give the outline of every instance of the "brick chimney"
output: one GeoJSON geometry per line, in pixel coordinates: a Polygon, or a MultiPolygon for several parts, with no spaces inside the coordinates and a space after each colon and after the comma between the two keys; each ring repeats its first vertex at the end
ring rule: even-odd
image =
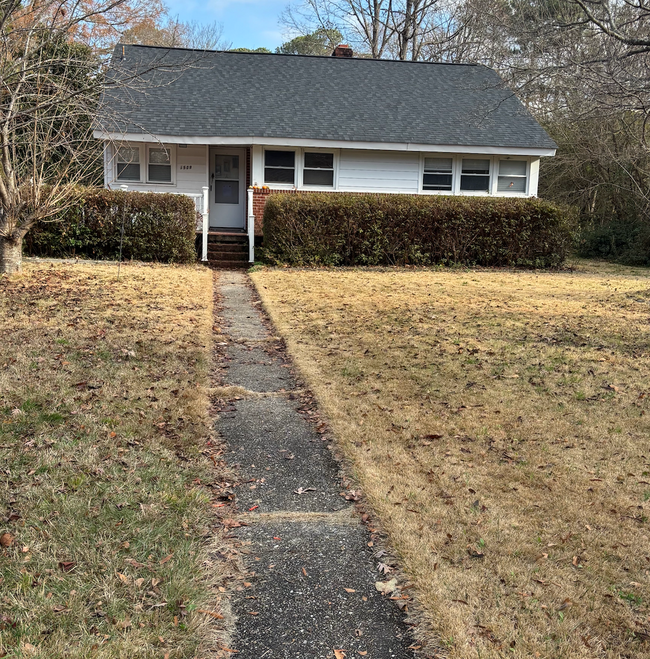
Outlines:
{"type": "Polygon", "coordinates": [[[353,58],[354,54],[352,49],[346,44],[341,44],[336,47],[332,53],[332,57],[347,58],[353,58]]]}

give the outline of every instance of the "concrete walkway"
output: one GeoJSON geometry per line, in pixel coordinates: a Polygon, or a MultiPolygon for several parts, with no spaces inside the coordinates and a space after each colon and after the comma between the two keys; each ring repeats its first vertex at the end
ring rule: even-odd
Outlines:
{"type": "Polygon", "coordinates": [[[220,415],[217,426],[229,449],[229,462],[239,467],[243,483],[236,489],[237,503],[247,525],[235,530],[248,558],[248,585],[232,602],[238,621],[234,646],[240,659],[329,659],[335,656],[334,650],[344,650],[346,658],[361,657],[372,659],[405,659],[413,656],[402,614],[394,603],[376,591],[375,581],[387,579],[379,574],[367,530],[361,525],[352,505],[342,497],[337,466],[322,438],[298,410],[301,405],[289,366],[271,341],[248,285],[248,276],[239,272],[223,272],[220,276],[223,332],[228,336],[227,354],[228,362],[223,384],[240,386],[258,395],[235,401],[220,415]]]}

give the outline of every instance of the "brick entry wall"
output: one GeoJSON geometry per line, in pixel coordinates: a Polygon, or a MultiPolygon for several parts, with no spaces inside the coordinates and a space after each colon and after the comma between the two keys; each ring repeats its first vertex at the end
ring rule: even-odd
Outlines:
{"type": "MultiPolygon", "coordinates": [[[[263,237],[263,216],[266,203],[271,194],[275,193],[312,194],[342,194],[338,191],[321,191],[299,190],[271,190],[267,188],[253,187],[253,212],[255,220],[255,237],[263,237]]],[[[344,193],[347,194],[357,194],[362,195],[375,194],[377,193],[358,193],[344,193]]]]}
{"type": "Polygon", "coordinates": [[[263,220],[264,208],[269,197],[272,191],[268,189],[258,188],[260,187],[253,187],[253,213],[255,220],[255,236],[260,238],[263,234],[263,220]]]}

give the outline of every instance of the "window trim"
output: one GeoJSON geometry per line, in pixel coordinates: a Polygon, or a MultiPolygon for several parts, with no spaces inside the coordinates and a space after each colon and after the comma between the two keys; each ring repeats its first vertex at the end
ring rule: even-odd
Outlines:
{"type": "Polygon", "coordinates": [[[494,194],[500,196],[528,197],[530,189],[530,174],[531,162],[530,158],[514,156],[495,156],[495,167],[496,171],[494,187],[494,194]],[[498,183],[500,175],[500,162],[509,160],[521,162],[524,161],[526,166],[525,171],[525,176],[517,175],[510,175],[510,177],[521,178],[525,178],[525,188],[523,192],[515,191],[498,191],[498,183]]]}
{"type": "MultiPolygon", "coordinates": [[[[469,154],[459,154],[458,195],[477,196],[490,196],[494,195],[495,178],[494,177],[495,164],[493,156],[482,156],[482,154],[469,154]],[[461,189],[463,172],[462,167],[462,163],[464,159],[471,160],[487,160],[489,164],[488,177],[488,185],[487,190],[465,190],[461,189]]],[[[487,176],[484,174],[466,174],[466,176],[487,176]]]]}
{"type": "Polygon", "coordinates": [[[453,154],[421,152],[420,157],[419,190],[419,194],[428,195],[454,195],[458,194],[457,189],[458,171],[458,158],[456,154],[453,154]],[[426,158],[451,158],[452,162],[452,168],[451,172],[452,180],[450,190],[428,190],[424,188],[425,162],[426,158]]]}
{"type": "Polygon", "coordinates": [[[157,143],[150,143],[146,145],[146,183],[154,185],[173,186],[176,184],[176,145],[169,145],[157,143]],[[149,179],[149,154],[151,149],[165,149],[169,152],[170,158],[170,166],[171,172],[170,181],[157,181],[149,179]]]}
{"type": "MultiPolygon", "coordinates": [[[[338,171],[339,151],[333,149],[311,148],[302,148],[300,155],[300,161],[301,165],[300,172],[300,189],[322,191],[334,191],[338,190],[338,171]],[[331,154],[333,158],[332,170],[333,174],[333,181],[332,186],[327,186],[312,184],[304,184],[304,170],[309,169],[315,171],[319,171],[312,168],[305,168],[305,153],[322,153],[331,154]]],[[[322,171],[330,171],[329,169],[322,171]]]]}
{"type": "Polygon", "coordinates": [[[114,145],[113,164],[113,178],[115,182],[121,185],[127,185],[139,184],[143,182],[143,167],[146,167],[145,158],[144,159],[145,150],[143,144],[131,143],[128,142],[114,145]],[[137,180],[133,179],[120,179],[118,176],[118,156],[120,148],[131,148],[139,150],[140,177],[137,180]]]}
{"type": "MultiPolygon", "coordinates": [[[[297,182],[301,177],[303,172],[299,172],[300,154],[300,149],[288,147],[272,147],[270,148],[264,147],[262,154],[262,172],[263,184],[271,188],[289,190],[298,188],[297,182]],[[283,183],[266,181],[266,155],[267,151],[279,151],[294,152],[294,183],[283,183]]],[[[278,169],[289,169],[288,167],[278,169]]]]}
{"type": "Polygon", "coordinates": [[[303,147],[277,147],[273,146],[269,147],[264,146],[262,150],[261,159],[261,170],[263,185],[271,189],[284,190],[302,190],[331,192],[339,190],[339,168],[340,150],[336,149],[303,147]],[[304,155],[306,152],[311,153],[327,153],[333,155],[333,161],[334,173],[332,186],[327,186],[304,184],[304,155]],[[265,155],[267,151],[289,151],[295,153],[295,176],[293,184],[285,183],[268,182],[265,178],[265,155]]]}

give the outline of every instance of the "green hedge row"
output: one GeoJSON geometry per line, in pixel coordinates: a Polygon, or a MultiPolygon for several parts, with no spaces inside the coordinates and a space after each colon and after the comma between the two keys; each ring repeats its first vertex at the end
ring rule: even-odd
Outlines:
{"type": "Polygon", "coordinates": [[[195,241],[196,225],[196,212],[194,202],[185,195],[113,191],[102,189],[91,188],[81,191],[79,202],[62,213],[56,220],[40,223],[26,234],[23,251],[26,255],[49,257],[77,257],[114,260],[119,258],[120,236],[124,219],[123,259],[129,259],[170,263],[191,263],[196,261],[195,241]]]}
{"type": "Polygon", "coordinates": [[[574,223],[569,214],[556,206],[538,199],[435,196],[336,194],[286,194],[272,194],[264,207],[264,256],[270,263],[300,265],[396,265],[471,264],[488,266],[556,267],[562,264],[574,243],[574,223]]]}

